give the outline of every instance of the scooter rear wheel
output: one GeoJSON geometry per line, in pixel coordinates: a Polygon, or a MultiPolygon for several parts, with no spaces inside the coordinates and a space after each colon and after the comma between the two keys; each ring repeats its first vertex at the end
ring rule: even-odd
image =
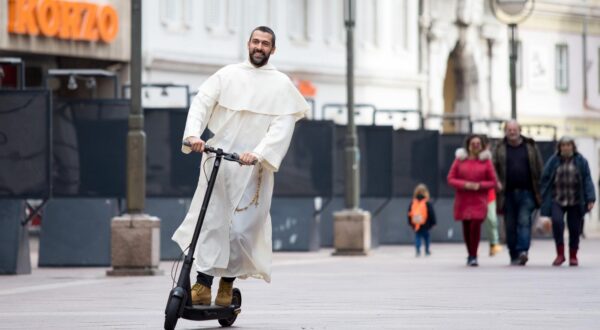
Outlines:
{"type": "Polygon", "coordinates": [[[167,330],[174,330],[177,323],[179,317],[179,313],[182,302],[180,298],[176,296],[172,296],[166,308],[165,312],[165,316],[164,329],[167,330]]]}
{"type": "MultiPolygon", "coordinates": [[[[240,308],[242,303],[242,299],[240,290],[238,288],[234,288],[233,291],[232,299],[232,303],[236,308],[240,308]]],[[[230,318],[226,319],[220,319],[218,320],[219,324],[223,327],[228,327],[232,326],[237,318],[237,314],[236,314],[230,318]]]]}

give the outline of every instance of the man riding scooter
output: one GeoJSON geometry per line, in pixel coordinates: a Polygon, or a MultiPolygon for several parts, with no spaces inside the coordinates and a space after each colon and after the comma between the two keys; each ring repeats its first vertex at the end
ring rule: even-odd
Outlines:
{"type": "MultiPolygon", "coordinates": [[[[275,173],[278,169],[288,149],[293,133],[295,122],[303,117],[309,106],[288,77],[267,62],[275,50],[275,34],[270,28],[261,26],[254,29],[247,44],[249,55],[248,60],[242,63],[225,66],[207,79],[200,88],[190,107],[183,137],[185,144],[182,148],[183,153],[204,151],[206,144],[228,150],[240,152],[240,161],[244,164],[252,164],[256,162],[256,166],[241,166],[232,162],[223,162],[220,175],[216,179],[212,196],[200,234],[194,258],[197,271],[197,282],[191,289],[192,305],[210,305],[212,298],[211,287],[214,276],[221,277],[215,304],[221,306],[231,305],[234,279],[252,277],[270,282],[272,253],[270,207],[275,173]],[[206,128],[215,135],[206,143],[200,137],[206,128]]],[[[208,180],[205,169],[211,169],[213,157],[202,161],[199,183],[187,215],[172,237],[184,252],[189,245],[198,219],[208,180]]]]}

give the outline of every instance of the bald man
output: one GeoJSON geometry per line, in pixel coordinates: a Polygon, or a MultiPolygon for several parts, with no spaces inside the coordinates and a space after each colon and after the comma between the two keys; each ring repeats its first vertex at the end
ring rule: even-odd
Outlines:
{"type": "Polygon", "coordinates": [[[532,216],[533,210],[541,205],[540,179],[543,168],[542,158],[534,140],[521,134],[521,127],[517,121],[512,120],[505,123],[505,138],[495,147],[493,161],[502,187],[497,199],[499,212],[504,214],[507,246],[510,255],[511,265],[519,265],[524,266],[527,262],[531,239],[532,216]]]}

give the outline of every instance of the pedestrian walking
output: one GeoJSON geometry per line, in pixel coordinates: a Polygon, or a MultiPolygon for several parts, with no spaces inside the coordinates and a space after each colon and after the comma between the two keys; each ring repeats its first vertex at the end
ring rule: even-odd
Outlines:
{"type": "Polygon", "coordinates": [[[579,238],[583,227],[584,215],[593,209],[596,197],[588,163],[584,156],[578,152],[574,138],[564,136],[558,141],[556,153],[546,162],[543,172],[541,182],[542,203],[541,214],[545,216],[550,216],[552,220],[552,229],[557,255],[552,264],[554,266],[561,266],[565,261],[564,242],[565,214],[569,233],[569,266],[578,266],[577,254],[579,247],[579,238]]]}
{"type": "MultiPolygon", "coordinates": [[[[484,221],[484,226],[489,242],[489,255],[494,256],[502,251],[502,247],[500,243],[500,240],[498,224],[498,219],[496,201],[496,189],[499,188],[499,184],[493,189],[489,189],[488,196],[488,206],[487,213],[486,217],[484,221]]],[[[485,152],[489,153],[491,158],[491,142],[486,136],[482,136],[482,141],[484,145],[485,152]]]]}
{"type": "Polygon", "coordinates": [[[497,196],[498,210],[504,214],[504,220],[507,246],[509,253],[511,265],[525,265],[528,260],[528,252],[531,244],[532,216],[534,209],[541,205],[541,197],[539,184],[543,166],[542,159],[538,148],[534,140],[521,134],[521,128],[518,122],[513,120],[507,122],[505,126],[505,137],[495,148],[492,156],[502,191],[497,196]]]}
{"type": "Polygon", "coordinates": [[[429,231],[436,225],[436,219],[435,212],[429,200],[430,196],[429,190],[425,184],[418,184],[415,188],[413,195],[413,198],[409,206],[408,217],[408,222],[414,231],[415,233],[415,243],[416,255],[418,258],[421,254],[421,246],[423,241],[425,247],[425,255],[427,256],[431,255],[430,244],[430,235],[429,231]]]}
{"type": "Polygon", "coordinates": [[[473,134],[466,138],[462,155],[460,149],[457,150],[456,157],[452,165],[447,178],[449,184],[454,188],[456,192],[454,204],[454,219],[462,223],[464,240],[466,245],[468,254],[467,261],[467,266],[478,266],[477,254],[481,231],[481,226],[488,213],[488,198],[489,190],[496,187],[496,177],[493,166],[490,160],[490,153],[484,151],[481,137],[473,134]]]}

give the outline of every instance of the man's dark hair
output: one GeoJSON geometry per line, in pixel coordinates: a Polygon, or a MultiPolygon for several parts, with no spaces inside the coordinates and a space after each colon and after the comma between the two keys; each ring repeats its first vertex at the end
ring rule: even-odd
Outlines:
{"type": "Polygon", "coordinates": [[[270,28],[266,26],[259,26],[252,30],[249,40],[250,42],[254,32],[258,30],[259,31],[266,33],[269,33],[272,37],[272,47],[275,48],[276,38],[274,31],[270,28]]]}

